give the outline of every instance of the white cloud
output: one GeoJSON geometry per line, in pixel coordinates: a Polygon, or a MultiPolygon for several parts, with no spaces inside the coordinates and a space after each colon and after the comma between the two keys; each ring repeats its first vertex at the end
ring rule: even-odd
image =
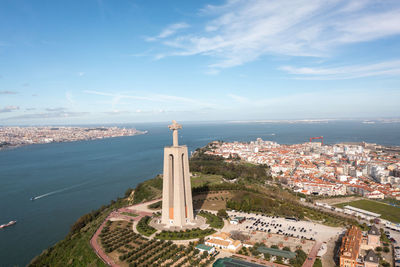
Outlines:
{"type": "Polygon", "coordinates": [[[170,38],[176,31],[167,31],[163,36],[163,44],[174,49],[167,55],[172,56],[204,55],[216,58],[216,62],[210,65],[210,68],[227,68],[240,65],[257,59],[264,55],[274,54],[296,56],[311,56],[324,57],[330,54],[331,50],[344,44],[363,42],[400,34],[400,1],[390,0],[385,1],[357,0],[284,0],[275,1],[271,0],[228,0],[224,5],[208,5],[201,11],[201,15],[208,19],[203,26],[202,31],[183,34],[170,38]]]}
{"type": "Polygon", "coordinates": [[[0,108],[0,113],[4,113],[13,112],[11,111],[19,110],[19,107],[17,106],[7,106],[3,108],[0,108]]]}
{"type": "Polygon", "coordinates": [[[256,97],[248,98],[248,102],[240,106],[232,104],[229,113],[234,115],[237,119],[241,118],[264,119],[273,118],[275,119],[286,118],[332,118],[366,116],[374,116],[372,117],[385,116],[398,117],[399,113],[398,108],[398,101],[400,94],[397,90],[390,90],[383,93],[378,90],[367,91],[363,89],[356,90],[347,88],[339,90],[330,90],[306,92],[296,92],[278,96],[259,95],[256,97]],[[369,105],[365,103],[373,103],[373,105],[369,105]]]}
{"type": "Polygon", "coordinates": [[[63,107],[58,107],[56,108],[46,108],[45,110],[49,112],[59,112],[64,111],[67,109],[63,107]]]}
{"type": "Polygon", "coordinates": [[[81,77],[85,75],[85,72],[78,72],[78,76],[81,77]]]}
{"type": "Polygon", "coordinates": [[[102,91],[85,90],[84,93],[111,97],[112,110],[117,110],[116,107],[122,99],[127,99],[152,102],[161,103],[168,103],[173,105],[177,103],[183,104],[182,103],[191,105],[202,106],[212,106],[212,104],[208,102],[204,102],[185,97],[171,95],[157,94],[152,94],[140,96],[141,95],[135,95],[116,93],[100,92],[102,91]]]}
{"type": "Polygon", "coordinates": [[[21,115],[17,116],[9,117],[2,120],[12,120],[31,119],[43,119],[62,118],[81,117],[86,115],[90,113],[86,112],[73,112],[59,111],[55,112],[51,111],[50,112],[38,113],[21,115]]]}
{"type": "Polygon", "coordinates": [[[229,97],[240,103],[249,103],[249,99],[245,97],[236,95],[234,94],[228,94],[229,97]]]}
{"type": "Polygon", "coordinates": [[[394,60],[392,61],[387,61],[373,64],[355,65],[335,67],[325,68],[300,67],[286,66],[281,67],[280,69],[294,75],[298,78],[305,79],[319,79],[324,80],[345,79],[349,79],[365,77],[374,76],[380,76],[384,75],[389,76],[396,75],[400,75],[400,60],[394,60]]]}
{"type": "Polygon", "coordinates": [[[67,101],[70,106],[75,106],[75,101],[71,93],[67,91],[65,94],[66,101],[67,101]]]}
{"type": "Polygon", "coordinates": [[[104,112],[105,114],[110,115],[116,115],[129,114],[130,112],[130,111],[114,110],[110,111],[104,112]]]}
{"type": "Polygon", "coordinates": [[[0,91],[0,95],[9,95],[16,94],[19,92],[11,91],[0,91]]]}
{"type": "Polygon", "coordinates": [[[168,112],[170,112],[162,109],[143,110],[141,109],[137,109],[133,111],[123,110],[115,110],[104,112],[105,114],[110,115],[117,115],[134,114],[151,115],[164,113],[168,112]]]}
{"type": "Polygon", "coordinates": [[[156,36],[152,37],[148,37],[147,36],[146,41],[155,41],[161,39],[163,39],[169,37],[173,35],[180,30],[190,27],[187,23],[181,22],[179,23],[177,23],[170,25],[164,29],[161,33],[156,36]]]}

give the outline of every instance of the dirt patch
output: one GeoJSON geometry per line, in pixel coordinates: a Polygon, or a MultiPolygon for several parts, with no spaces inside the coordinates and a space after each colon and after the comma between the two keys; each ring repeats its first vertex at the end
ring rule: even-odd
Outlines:
{"type": "Polygon", "coordinates": [[[231,198],[231,193],[229,192],[224,191],[222,192],[212,192],[205,194],[197,195],[193,197],[193,203],[194,209],[214,210],[216,211],[222,209],[226,209],[226,201],[231,198]]]}

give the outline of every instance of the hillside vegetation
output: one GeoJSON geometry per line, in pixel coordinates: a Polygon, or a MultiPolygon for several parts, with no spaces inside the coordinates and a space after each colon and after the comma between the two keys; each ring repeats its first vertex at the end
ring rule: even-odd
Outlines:
{"type": "Polygon", "coordinates": [[[138,184],[136,187],[134,195],[134,204],[135,204],[159,198],[162,196],[162,187],[163,181],[161,177],[162,176],[156,176],[155,178],[148,180],[138,184]]]}
{"type": "Polygon", "coordinates": [[[263,182],[266,180],[271,180],[272,178],[269,174],[269,169],[267,165],[255,165],[242,162],[237,158],[230,161],[232,162],[226,162],[224,158],[222,157],[210,155],[204,153],[208,148],[204,148],[196,151],[196,152],[190,160],[190,168],[191,172],[199,172],[204,174],[219,175],[228,180],[232,180],[238,178],[243,180],[252,181],[263,182]]]}
{"type": "MultiPolygon", "coordinates": [[[[222,158],[209,156],[198,150],[190,162],[191,170],[199,173],[191,179],[197,180],[192,185],[193,196],[205,196],[217,193],[228,192],[223,199],[220,195],[218,199],[227,208],[251,212],[270,214],[278,216],[288,216],[309,219],[333,226],[348,224],[356,224],[356,220],[350,220],[340,216],[336,216],[311,208],[300,205],[298,200],[295,196],[278,186],[268,186],[265,182],[271,178],[268,173],[268,167],[261,165],[244,164],[236,159],[226,163],[222,158]],[[236,183],[224,182],[222,177],[228,180],[237,178],[236,183]]],[[[75,224],[71,226],[71,230],[64,240],[60,241],[50,248],[45,250],[38,256],[32,260],[29,266],[105,266],[93,251],[89,242],[94,233],[112,210],[134,203],[139,203],[159,198],[162,194],[162,178],[158,176],[137,185],[134,191],[133,200],[129,203],[133,189],[128,189],[125,194],[125,198],[113,201],[108,205],[79,218],[75,224]]],[[[172,233],[163,233],[167,235],[172,233]]]]}
{"type": "Polygon", "coordinates": [[[116,201],[112,201],[109,205],[104,206],[97,210],[80,217],[75,224],[71,226],[71,230],[64,240],[59,241],[53,246],[45,250],[38,256],[33,259],[28,266],[36,267],[49,266],[107,266],[97,256],[90,245],[90,239],[110,212],[127,204],[125,199],[119,199],[116,201]]]}

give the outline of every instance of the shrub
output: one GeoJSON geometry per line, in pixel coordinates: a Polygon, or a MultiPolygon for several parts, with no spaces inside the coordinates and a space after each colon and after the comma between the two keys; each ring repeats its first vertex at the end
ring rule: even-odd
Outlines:
{"type": "Polygon", "coordinates": [[[146,217],[140,218],[142,219],[138,222],[137,227],[136,226],[138,232],[146,236],[150,236],[151,235],[157,231],[156,229],[148,225],[148,222],[149,224],[151,218],[148,216],[144,216],[146,217]]]}

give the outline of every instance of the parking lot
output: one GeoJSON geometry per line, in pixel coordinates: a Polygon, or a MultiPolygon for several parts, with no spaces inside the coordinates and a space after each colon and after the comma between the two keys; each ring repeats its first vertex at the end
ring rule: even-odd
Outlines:
{"type": "Polygon", "coordinates": [[[398,245],[397,244],[394,248],[394,255],[395,265],[396,267],[400,266],[400,246],[398,245]]]}
{"type": "Polygon", "coordinates": [[[394,253],[395,267],[400,267],[400,232],[399,232],[385,228],[385,232],[389,238],[393,238],[395,242],[393,242],[394,249],[394,253]]]}
{"type": "Polygon", "coordinates": [[[306,221],[297,221],[278,217],[263,215],[250,214],[239,212],[228,211],[228,215],[232,218],[236,216],[241,217],[245,217],[246,219],[243,223],[234,225],[227,225],[225,231],[229,231],[238,230],[248,232],[257,231],[274,234],[279,234],[284,236],[302,239],[317,240],[321,242],[327,242],[337,235],[345,230],[344,228],[330,227],[324,225],[306,221]]]}

